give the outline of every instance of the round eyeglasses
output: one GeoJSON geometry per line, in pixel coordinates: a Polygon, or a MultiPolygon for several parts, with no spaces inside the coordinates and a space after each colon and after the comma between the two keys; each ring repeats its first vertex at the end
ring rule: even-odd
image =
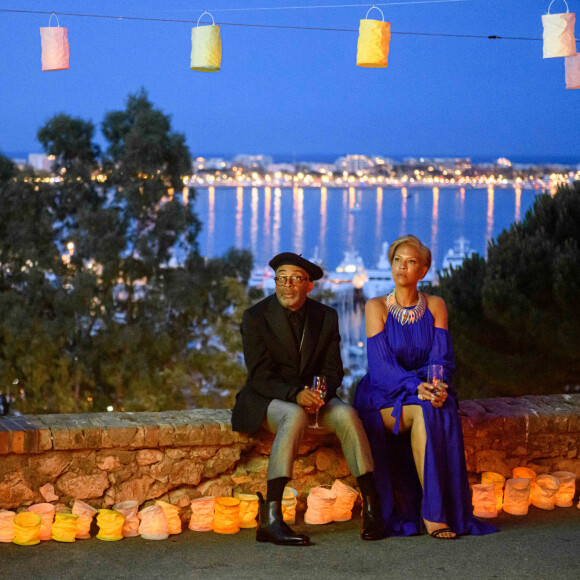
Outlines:
{"type": "Polygon", "coordinates": [[[306,281],[309,281],[309,278],[304,277],[296,275],[291,276],[275,276],[274,279],[276,286],[285,286],[290,284],[290,281],[294,285],[298,286],[302,284],[306,281]]]}

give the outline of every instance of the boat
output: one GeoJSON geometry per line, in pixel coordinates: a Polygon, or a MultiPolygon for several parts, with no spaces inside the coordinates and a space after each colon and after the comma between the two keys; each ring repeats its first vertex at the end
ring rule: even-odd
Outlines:
{"type": "Polygon", "coordinates": [[[476,252],[471,248],[470,243],[465,237],[461,237],[455,240],[453,247],[448,250],[442,262],[442,269],[449,271],[452,269],[456,269],[462,266],[464,259],[470,257],[476,252]]]}
{"type": "Polygon", "coordinates": [[[366,270],[368,280],[364,283],[363,292],[367,299],[388,294],[395,286],[392,275],[391,265],[388,259],[388,251],[389,245],[385,240],[382,244],[382,249],[381,254],[375,268],[366,270]]]}

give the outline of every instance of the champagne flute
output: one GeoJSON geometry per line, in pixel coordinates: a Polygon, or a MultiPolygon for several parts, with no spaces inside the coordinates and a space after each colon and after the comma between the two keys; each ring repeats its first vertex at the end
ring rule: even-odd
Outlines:
{"type": "Polygon", "coordinates": [[[433,392],[435,393],[439,392],[439,382],[443,382],[444,374],[444,369],[443,365],[437,364],[428,364],[428,373],[427,382],[433,386],[433,392]]]}
{"type": "MultiPolygon", "coordinates": [[[[319,394],[321,400],[324,400],[327,391],[326,380],[325,376],[314,376],[313,379],[312,390],[319,394]]],[[[311,428],[317,429],[321,428],[318,423],[319,409],[317,408],[315,416],[315,420],[314,424],[309,426],[311,428]]]]}

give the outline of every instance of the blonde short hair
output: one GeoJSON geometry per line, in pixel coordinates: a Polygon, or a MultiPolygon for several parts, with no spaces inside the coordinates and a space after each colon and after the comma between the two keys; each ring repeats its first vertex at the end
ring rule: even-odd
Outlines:
{"type": "Polygon", "coordinates": [[[425,266],[429,269],[431,266],[431,262],[432,258],[430,249],[425,245],[414,235],[405,235],[395,240],[391,245],[388,252],[388,259],[392,266],[395,253],[400,246],[404,244],[409,244],[416,247],[420,254],[424,266],[425,266]]]}

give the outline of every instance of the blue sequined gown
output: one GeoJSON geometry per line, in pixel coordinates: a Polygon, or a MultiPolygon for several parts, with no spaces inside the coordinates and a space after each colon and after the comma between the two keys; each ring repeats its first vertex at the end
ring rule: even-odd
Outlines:
{"type": "Polygon", "coordinates": [[[375,480],[381,499],[383,514],[387,531],[390,535],[406,536],[420,533],[422,529],[422,518],[435,522],[445,522],[457,535],[468,534],[481,535],[494,532],[496,528],[473,518],[471,495],[466,472],[463,439],[456,396],[451,386],[451,378],[455,367],[451,340],[447,330],[434,327],[434,318],[427,309],[422,319],[413,324],[402,325],[389,314],[383,331],[367,340],[367,346],[369,371],[356,388],[353,406],[358,412],[368,436],[375,466],[375,480]],[[403,405],[421,405],[424,414],[427,436],[424,471],[424,487],[422,491],[413,460],[409,433],[399,434],[399,421],[403,405]],[[450,385],[446,402],[441,408],[436,408],[428,401],[420,401],[416,394],[417,385],[427,379],[428,364],[440,364],[444,366],[445,382],[450,385]],[[386,432],[379,409],[392,407],[396,423],[393,433],[386,432]]]}

